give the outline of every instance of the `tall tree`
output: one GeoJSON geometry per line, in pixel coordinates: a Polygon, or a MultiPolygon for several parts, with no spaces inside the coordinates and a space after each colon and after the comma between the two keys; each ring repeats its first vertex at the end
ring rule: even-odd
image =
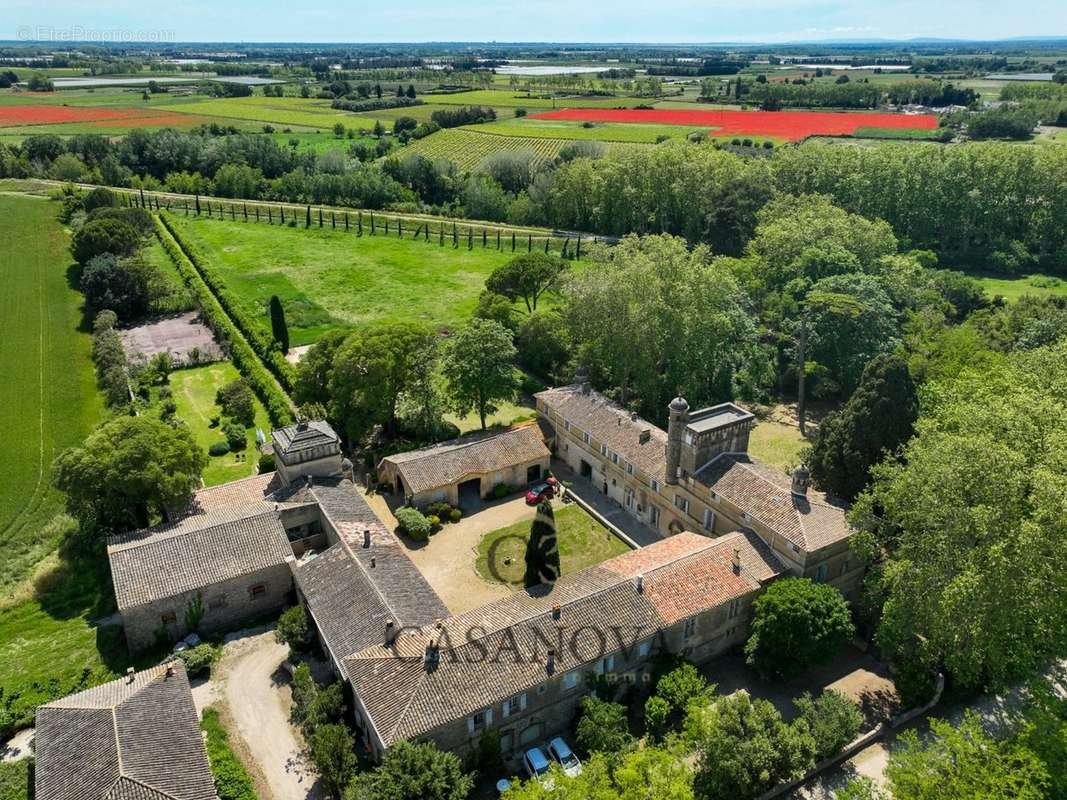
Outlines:
{"type": "Polygon", "coordinates": [[[455,754],[441,751],[430,743],[415,743],[400,741],[390,748],[377,769],[361,774],[352,784],[344,795],[345,800],[466,800],[474,786],[473,775],[464,771],[462,763],[455,754]]]}
{"type": "Polygon", "coordinates": [[[415,369],[424,362],[424,350],[436,347],[435,337],[426,327],[415,323],[400,322],[370,325],[354,331],[337,350],[334,356],[328,385],[333,418],[342,424],[351,439],[357,439],[378,423],[391,435],[397,431],[397,409],[400,396],[416,378],[415,369]]]}
{"type": "Polygon", "coordinates": [[[545,584],[554,584],[561,574],[560,558],[555,520],[551,501],[546,498],[538,504],[535,518],[531,525],[531,529],[525,552],[525,562],[524,585],[529,588],[545,584]]]}
{"type": "Polygon", "coordinates": [[[182,509],[190,500],[195,489],[200,485],[201,473],[207,462],[207,455],[185,426],[173,427],[150,415],[135,417],[116,417],[101,424],[85,440],[81,446],[61,452],[54,465],[53,479],[56,486],[67,494],[67,501],[70,512],[83,521],[94,521],[105,527],[121,530],[146,526],[154,522],[167,519],[170,511],[182,509]]]}
{"type": "Polygon", "coordinates": [[[504,265],[495,269],[486,282],[486,289],[490,292],[505,296],[513,302],[521,299],[530,313],[537,309],[538,301],[543,294],[554,286],[567,266],[567,261],[540,253],[531,253],[516,257],[504,265]]]}
{"type": "Polygon", "coordinates": [[[746,661],[763,676],[791,679],[812,665],[831,660],[837,649],[855,634],[847,603],[839,590],[829,584],[818,583],[806,578],[784,578],[771,584],[753,603],[754,613],[750,637],[745,646],[746,661]]]}
{"type": "Polygon", "coordinates": [[[1003,686],[1038,669],[1067,645],[1067,548],[1063,547],[1067,526],[1062,499],[1067,495],[1067,465],[1063,458],[1067,432],[1067,342],[1014,355],[979,370],[965,368],[958,377],[926,385],[923,412],[901,459],[877,464],[869,490],[860,495],[849,518],[860,531],[853,544],[879,564],[881,616],[875,639],[884,652],[901,663],[947,670],[956,685],[971,689],[1003,686]]]}
{"type": "Polygon", "coordinates": [[[462,416],[474,411],[478,413],[482,430],[487,428],[487,416],[497,411],[497,402],[511,400],[517,388],[513,364],[517,352],[512,341],[512,335],[504,326],[494,320],[476,318],[471,320],[453,336],[446,346],[443,362],[444,375],[454,407],[462,416]]]}
{"type": "Polygon", "coordinates": [[[865,488],[869,480],[871,468],[888,453],[893,453],[911,437],[918,414],[918,401],[915,387],[906,362],[901,356],[887,355],[874,358],[865,368],[858,387],[841,410],[826,417],[821,424],[806,459],[816,486],[824,491],[850,502],[865,488]]]}
{"type": "Polygon", "coordinates": [[[273,336],[275,340],[279,345],[283,354],[287,354],[289,350],[290,342],[288,329],[283,306],[277,295],[272,295],[269,303],[271,323],[273,336]]]}

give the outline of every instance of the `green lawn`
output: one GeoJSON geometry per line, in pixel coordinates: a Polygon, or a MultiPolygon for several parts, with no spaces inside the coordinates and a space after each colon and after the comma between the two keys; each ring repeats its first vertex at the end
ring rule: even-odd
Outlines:
{"type": "Polygon", "coordinates": [[[293,346],[312,343],[329,329],[380,320],[418,320],[436,328],[452,328],[468,318],[490,272],[512,256],[492,249],[440,246],[437,242],[355,234],[324,229],[235,222],[174,216],[172,221],[197,244],[230,288],[267,324],[267,308],[271,295],[278,295],[284,304],[293,346]]]}
{"type": "Polygon", "coordinates": [[[788,469],[798,464],[800,452],[808,443],[795,427],[769,420],[758,421],[750,434],[749,453],[755,458],[772,465],[788,469]]]}
{"type": "MultiPolygon", "coordinates": [[[[629,547],[575,504],[555,510],[562,574],[569,574],[628,551],[629,547]]],[[[521,586],[525,567],[524,556],[534,512],[532,508],[529,519],[486,534],[479,543],[475,568],[480,575],[489,581],[500,582],[500,577],[511,586],[521,586]],[[490,570],[490,557],[495,567],[490,570]]]]}
{"type": "MultiPolygon", "coordinates": [[[[221,362],[215,364],[179,370],[170,374],[169,381],[178,410],[178,416],[187,423],[199,444],[206,450],[214,443],[223,440],[219,427],[211,427],[211,418],[221,415],[222,411],[215,403],[216,391],[224,385],[238,379],[240,375],[231,362],[221,362]]],[[[258,458],[255,435],[257,427],[269,435],[270,425],[268,415],[257,398],[255,425],[246,432],[247,447],[241,454],[231,453],[220,456],[209,456],[209,463],[203,474],[205,486],[212,486],[247,477],[256,473],[258,458]],[[244,460],[238,460],[238,455],[244,456],[244,460]]]]}
{"type": "Polygon", "coordinates": [[[0,429],[4,430],[5,450],[0,463],[0,597],[27,576],[37,562],[56,547],[55,526],[45,527],[63,507],[62,496],[50,486],[50,464],[61,450],[79,443],[103,414],[103,405],[97,392],[89,354],[91,338],[82,327],[81,295],[70,286],[72,271],[67,234],[56,219],[57,205],[36,197],[0,196],[0,272],[5,290],[0,294],[0,314],[5,334],[0,353],[0,429]]]}
{"type": "Polygon", "coordinates": [[[1001,295],[1009,302],[1014,302],[1024,295],[1043,296],[1049,296],[1054,295],[1067,297],[1067,280],[1053,276],[1035,273],[1030,275],[1014,277],[1002,277],[986,275],[975,275],[990,296],[1001,295]]]}

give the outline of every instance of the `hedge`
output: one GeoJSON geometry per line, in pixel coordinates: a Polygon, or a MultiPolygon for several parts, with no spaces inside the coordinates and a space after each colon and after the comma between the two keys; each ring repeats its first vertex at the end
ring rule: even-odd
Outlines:
{"type": "Polygon", "coordinates": [[[206,747],[217,794],[220,800],[257,800],[253,781],[245,768],[237,758],[228,741],[229,735],[222,724],[217,710],[211,707],[204,709],[201,726],[206,735],[206,747]]]}
{"type": "Polygon", "coordinates": [[[244,335],[250,345],[287,391],[291,391],[295,383],[296,371],[294,366],[286,360],[272,334],[256,319],[247,313],[237,297],[225,284],[204,256],[187,237],[183,237],[169,219],[166,212],[160,212],[160,218],[236,326],[244,335]]]}
{"type": "Polygon", "coordinates": [[[270,372],[265,368],[259,358],[237,328],[198,271],[171,234],[164,220],[157,220],[157,236],[186,284],[194,294],[206,324],[220,338],[228,342],[232,361],[266,407],[272,423],[276,426],[291,425],[294,421],[291,402],[270,372]]]}

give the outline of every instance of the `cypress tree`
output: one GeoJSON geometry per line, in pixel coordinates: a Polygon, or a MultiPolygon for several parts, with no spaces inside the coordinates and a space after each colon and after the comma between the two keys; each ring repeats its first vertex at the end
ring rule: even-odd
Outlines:
{"type": "Polygon", "coordinates": [[[272,295],[269,305],[272,330],[275,341],[279,344],[283,354],[288,353],[289,349],[289,335],[283,307],[277,295],[272,295]]]}
{"type": "Polygon", "coordinates": [[[530,588],[543,584],[554,584],[561,574],[556,527],[551,501],[545,498],[538,505],[536,515],[531,527],[530,535],[525,552],[525,563],[524,586],[530,588]]]}

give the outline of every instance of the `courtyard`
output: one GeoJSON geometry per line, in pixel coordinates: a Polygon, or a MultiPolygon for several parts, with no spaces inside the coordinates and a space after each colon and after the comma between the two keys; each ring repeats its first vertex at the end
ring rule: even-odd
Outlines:
{"type": "MultiPolygon", "coordinates": [[[[486,501],[475,511],[462,517],[458,522],[445,524],[425,542],[415,542],[404,536],[399,536],[413,562],[452,613],[458,614],[502,598],[522,588],[525,545],[537,509],[526,504],[524,493],[495,501],[486,501]]],[[[563,574],[568,574],[628,551],[628,546],[575,504],[555,499],[552,503],[556,519],[563,574]]],[[[366,498],[374,511],[390,526],[397,526],[393,511],[400,499],[380,494],[369,494],[366,498]]]]}

